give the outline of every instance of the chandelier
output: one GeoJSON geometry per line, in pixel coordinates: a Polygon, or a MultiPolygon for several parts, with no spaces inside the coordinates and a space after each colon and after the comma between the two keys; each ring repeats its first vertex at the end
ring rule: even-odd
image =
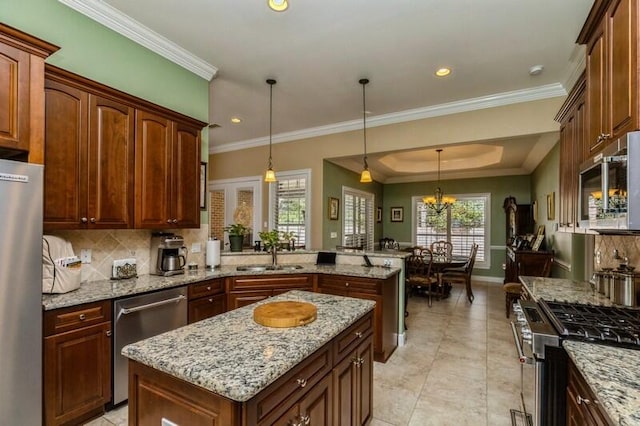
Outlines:
{"type": "Polygon", "coordinates": [[[437,149],[438,165],[437,183],[437,187],[434,196],[426,196],[422,198],[423,202],[427,207],[432,209],[438,214],[439,214],[454,203],[455,203],[456,199],[451,196],[444,196],[440,186],[440,154],[442,151],[442,149],[437,149]]]}

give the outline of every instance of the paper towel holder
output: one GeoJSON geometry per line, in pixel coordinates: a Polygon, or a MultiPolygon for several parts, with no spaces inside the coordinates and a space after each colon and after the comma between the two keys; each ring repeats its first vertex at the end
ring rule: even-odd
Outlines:
{"type": "Polygon", "coordinates": [[[215,237],[209,239],[206,246],[207,250],[205,257],[206,261],[205,270],[213,270],[217,268],[220,268],[221,264],[220,259],[220,241],[215,237]],[[218,251],[217,255],[210,253],[214,246],[213,242],[218,242],[218,251]]]}

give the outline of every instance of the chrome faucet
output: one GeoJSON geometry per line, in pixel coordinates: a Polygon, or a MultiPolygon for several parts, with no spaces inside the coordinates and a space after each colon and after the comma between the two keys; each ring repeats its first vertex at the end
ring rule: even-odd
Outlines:
{"type": "Polygon", "coordinates": [[[271,250],[272,262],[272,266],[275,267],[277,266],[277,245],[273,245],[270,249],[271,250]]]}

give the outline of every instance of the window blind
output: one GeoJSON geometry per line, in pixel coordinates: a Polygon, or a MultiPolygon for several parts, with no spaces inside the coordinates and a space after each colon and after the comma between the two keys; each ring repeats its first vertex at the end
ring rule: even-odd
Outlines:
{"type": "Polygon", "coordinates": [[[343,213],[343,245],[361,247],[366,250],[373,250],[374,230],[374,219],[373,214],[374,194],[364,192],[349,188],[343,188],[343,213]]]}

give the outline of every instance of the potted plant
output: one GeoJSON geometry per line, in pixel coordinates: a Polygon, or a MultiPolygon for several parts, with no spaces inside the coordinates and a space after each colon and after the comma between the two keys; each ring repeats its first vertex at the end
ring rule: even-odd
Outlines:
{"type": "Polygon", "coordinates": [[[235,252],[242,252],[243,243],[245,236],[250,234],[251,230],[252,229],[240,223],[236,223],[224,228],[225,231],[228,232],[230,247],[230,251],[235,252]]]}
{"type": "Polygon", "coordinates": [[[280,241],[280,233],[276,230],[269,231],[265,231],[259,232],[259,236],[266,250],[269,251],[274,247],[277,249],[279,245],[280,241]]]}

